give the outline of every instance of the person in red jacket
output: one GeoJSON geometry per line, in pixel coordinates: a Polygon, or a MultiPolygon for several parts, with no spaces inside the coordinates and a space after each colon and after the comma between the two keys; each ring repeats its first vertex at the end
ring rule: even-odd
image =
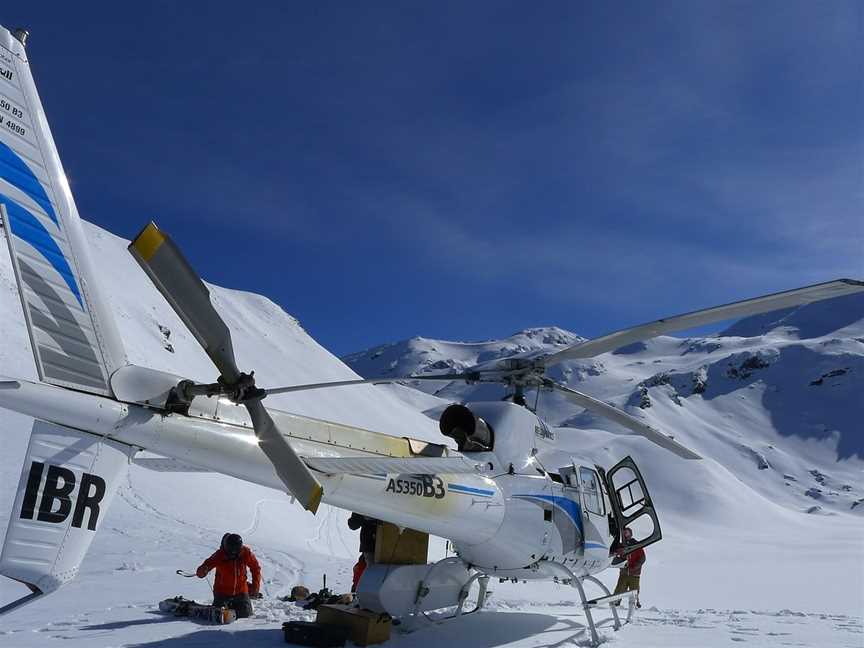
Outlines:
{"type": "MultiPolygon", "coordinates": [[[[629,591],[636,590],[636,607],[641,609],[641,603],[639,598],[641,571],[643,565],[646,559],[646,555],[643,547],[633,551],[626,556],[626,560],[622,563],[617,584],[615,589],[614,594],[620,594],[629,591]]],[[[632,530],[625,527],[623,532],[624,538],[624,547],[618,549],[618,556],[622,555],[625,547],[636,543],[632,536],[632,530]]]]}
{"type": "Polygon", "coordinates": [[[239,619],[251,616],[253,611],[250,597],[260,599],[261,571],[258,561],[250,548],[244,545],[240,535],[232,533],[227,533],[223,536],[220,548],[198,567],[196,573],[199,578],[205,578],[211,570],[216,569],[216,575],[213,589],[214,595],[213,605],[227,607],[236,611],[239,619]],[[247,568],[251,573],[253,582],[247,584],[247,568]]]}
{"type": "Polygon", "coordinates": [[[374,563],[375,550],[378,520],[361,515],[357,513],[352,513],[348,520],[348,525],[351,530],[355,530],[360,529],[360,556],[353,568],[353,578],[351,591],[356,592],[359,581],[366,568],[374,563]]]}

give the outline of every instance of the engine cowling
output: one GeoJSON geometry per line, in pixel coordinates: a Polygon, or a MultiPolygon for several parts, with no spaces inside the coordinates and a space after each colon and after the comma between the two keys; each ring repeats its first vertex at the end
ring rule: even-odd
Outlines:
{"type": "Polygon", "coordinates": [[[527,578],[532,569],[550,550],[553,535],[551,522],[542,503],[545,497],[551,495],[551,482],[535,459],[539,444],[548,443],[546,426],[532,411],[511,402],[493,401],[450,405],[439,417],[441,433],[455,440],[460,450],[493,466],[494,480],[503,495],[503,518],[492,537],[473,543],[462,541],[455,544],[458,554],[466,561],[490,573],[502,573],[527,578]]]}
{"type": "Polygon", "coordinates": [[[454,439],[460,452],[475,452],[492,451],[494,446],[494,432],[484,419],[476,415],[467,407],[461,404],[454,404],[446,407],[439,420],[439,428],[443,435],[454,439]]]}

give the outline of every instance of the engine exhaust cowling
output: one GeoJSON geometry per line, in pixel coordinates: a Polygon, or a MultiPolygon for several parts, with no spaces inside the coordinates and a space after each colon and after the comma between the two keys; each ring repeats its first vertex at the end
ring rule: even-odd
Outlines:
{"type": "Polygon", "coordinates": [[[446,407],[439,420],[439,427],[442,434],[455,440],[460,452],[469,452],[492,451],[494,443],[494,434],[492,429],[482,418],[477,416],[467,407],[461,404],[454,404],[446,407]]]}

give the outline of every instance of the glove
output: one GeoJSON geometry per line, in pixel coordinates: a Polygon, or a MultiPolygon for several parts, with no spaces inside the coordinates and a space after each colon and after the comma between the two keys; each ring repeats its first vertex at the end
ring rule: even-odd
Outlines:
{"type": "Polygon", "coordinates": [[[257,591],[253,588],[252,583],[247,582],[247,588],[249,595],[251,599],[263,599],[263,594],[259,591],[257,591]]]}

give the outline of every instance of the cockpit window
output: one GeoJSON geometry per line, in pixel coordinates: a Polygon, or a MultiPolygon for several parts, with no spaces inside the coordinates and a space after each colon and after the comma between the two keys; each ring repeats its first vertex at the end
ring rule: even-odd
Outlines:
{"type": "Polygon", "coordinates": [[[592,469],[580,467],[580,476],[584,496],[583,500],[586,508],[589,512],[600,515],[604,515],[604,508],[598,478],[595,471],[592,469]]]}

